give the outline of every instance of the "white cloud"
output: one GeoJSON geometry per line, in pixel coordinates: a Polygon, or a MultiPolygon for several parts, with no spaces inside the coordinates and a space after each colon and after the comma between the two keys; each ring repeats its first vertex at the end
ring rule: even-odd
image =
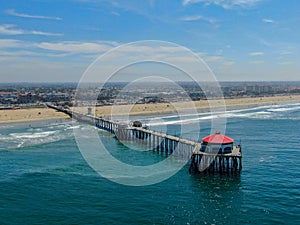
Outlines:
{"type": "Polygon", "coordinates": [[[97,43],[89,42],[64,42],[54,43],[44,42],[42,43],[36,44],[36,46],[42,49],[54,51],[60,51],[74,53],[82,53],[91,54],[102,53],[109,50],[113,47],[114,47],[114,43],[112,42],[97,43]]]}
{"type": "Polygon", "coordinates": [[[0,50],[0,54],[3,61],[4,59],[8,60],[12,59],[13,60],[17,58],[19,59],[39,57],[39,58],[44,57],[66,57],[71,55],[69,53],[57,54],[58,53],[54,54],[46,53],[34,51],[31,49],[32,50],[27,50],[7,51],[0,50]]]}
{"type": "Polygon", "coordinates": [[[284,62],[280,62],[277,64],[282,65],[291,65],[295,63],[292,61],[282,61],[284,62]]]}
{"type": "Polygon", "coordinates": [[[222,64],[226,66],[231,66],[235,64],[235,62],[233,61],[224,61],[222,64]]]}
{"type": "Polygon", "coordinates": [[[252,52],[248,54],[251,56],[263,56],[264,54],[264,52],[252,52]]]}
{"type": "Polygon", "coordinates": [[[24,30],[17,28],[17,26],[13,24],[4,24],[0,25],[0,34],[5,35],[20,35],[31,34],[35,35],[52,36],[61,36],[64,34],[54,33],[45,32],[33,30],[27,31],[29,30],[24,30]]]}
{"type": "Polygon", "coordinates": [[[22,42],[18,40],[10,39],[0,39],[0,48],[15,48],[20,47],[22,46],[22,42]]]}
{"type": "Polygon", "coordinates": [[[219,62],[223,60],[224,58],[221,56],[207,56],[209,57],[205,57],[204,60],[207,62],[219,62]]]}
{"type": "Polygon", "coordinates": [[[263,38],[259,37],[258,36],[258,41],[263,45],[264,45],[268,47],[272,47],[273,45],[274,44],[269,41],[263,38]]]}
{"type": "Polygon", "coordinates": [[[19,29],[15,28],[16,26],[12,24],[2,24],[4,25],[0,25],[0,34],[9,35],[17,35],[24,34],[24,31],[23,31],[19,29]]]}
{"type": "Polygon", "coordinates": [[[201,58],[205,57],[207,54],[206,52],[195,52],[196,55],[201,58]]]}
{"type": "Polygon", "coordinates": [[[39,15],[32,15],[20,13],[17,12],[13,9],[10,9],[6,10],[6,12],[9,16],[10,15],[18,17],[28,18],[41,19],[56,20],[62,20],[62,18],[58,17],[43,16],[39,15]]]}
{"type": "Polygon", "coordinates": [[[199,52],[197,53],[196,53],[199,57],[205,61],[205,62],[215,64],[226,66],[232,66],[236,64],[237,63],[233,60],[225,57],[221,55],[222,53],[223,52],[218,52],[221,54],[213,55],[208,55],[208,53],[203,52],[199,52]]]}
{"type": "MultiPolygon", "coordinates": [[[[169,60],[175,63],[175,62],[186,63],[195,63],[199,62],[198,59],[194,58],[196,57],[180,56],[176,56],[174,57],[168,57],[168,61],[169,60]]],[[[162,60],[164,59],[163,57],[162,60]]]]}
{"type": "Polygon", "coordinates": [[[274,20],[270,19],[262,19],[262,22],[267,23],[274,23],[274,20]]]}
{"type": "Polygon", "coordinates": [[[114,11],[113,11],[110,13],[116,16],[120,16],[120,14],[118,12],[114,11]]]}
{"type": "Polygon", "coordinates": [[[53,33],[38,31],[27,31],[27,34],[41,35],[46,36],[63,36],[63,34],[59,33],[53,33]]]}
{"type": "Polygon", "coordinates": [[[262,60],[254,60],[256,61],[251,61],[248,63],[253,64],[264,64],[264,61],[262,60]]]}
{"type": "Polygon", "coordinates": [[[42,56],[42,53],[40,53],[29,51],[22,50],[20,51],[4,51],[0,50],[0,55],[3,56],[8,56],[10,57],[15,56],[13,57],[18,56],[42,56]]]}
{"type": "Polygon", "coordinates": [[[207,5],[209,5],[214,4],[222,7],[225,9],[230,9],[236,7],[240,7],[245,8],[252,7],[261,2],[265,0],[183,0],[182,4],[184,6],[197,3],[203,3],[207,5]]]}
{"type": "Polygon", "coordinates": [[[199,21],[199,20],[211,23],[211,24],[215,24],[216,22],[216,20],[212,18],[208,18],[201,15],[195,15],[193,16],[188,16],[182,17],[178,20],[185,21],[199,21]]]}
{"type": "Polygon", "coordinates": [[[280,55],[290,55],[294,53],[291,51],[284,50],[280,52],[280,55]]]}

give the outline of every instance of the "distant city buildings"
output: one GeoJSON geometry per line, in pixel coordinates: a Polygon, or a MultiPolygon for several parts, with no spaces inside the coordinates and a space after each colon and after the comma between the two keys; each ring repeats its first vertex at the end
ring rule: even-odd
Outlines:
{"type": "Polygon", "coordinates": [[[271,85],[262,85],[257,84],[253,85],[247,85],[245,86],[245,90],[246,94],[250,95],[254,95],[269,94],[273,94],[273,89],[271,85]]]}
{"type": "Polygon", "coordinates": [[[107,84],[101,89],[95,86],[89,85],[76,95],[76,101],[74,100],[77,84],[50,84],[32,85],[28,84],[24,85],[20,84],[0,85],[0,106],[4,107],[8,106],[37,105],[45,103],[53,103],[66,106],[79,105],[88,105],[93,103],[98,105],[129,104],[146,104],[187,101],[191,99],[194,101],[204,100],[208,98],[216,98],[224,96],[225,98],[258,97],[278,95],[300,94],[300,82],[237,82],[225,82],[221,83],[222,93],[218,92],[219,88],[209,84],[203,84],[205,87],[205,93],[197,84],[189,82],[179,82],[177,88],[167,83],[161,83],[154,85],[142,84],[126,89],[126,83],[111,83],[107,84]]]}
{"type": "Polygon", "coordinates": [[[7,91],[3,91],[1,92],[0,93],[0,103],[3,104],[16,104],[18,100],[18,92],[11,92],[7,91]]]}

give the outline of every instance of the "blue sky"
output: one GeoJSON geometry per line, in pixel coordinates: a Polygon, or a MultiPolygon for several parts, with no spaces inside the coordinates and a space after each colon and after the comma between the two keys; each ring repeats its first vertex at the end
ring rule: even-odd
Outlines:
{"type": "Polygon", "coordinates": [[[218,80],[227,81],[299,80],[300,63],[300,5],[298,0],[151,0],[131,0],[125,1],[111,0],[29,0],[25,1],[13,0],[8,1],[0,0],[1,7],[0,14],[0,74],[1,82],[37,82],[78,81],[86,69],[98,56],[119,45],[142,40],[159,40],[172,42],[187,47],[200,56],[210,67],[214,72],[218,80]]]}

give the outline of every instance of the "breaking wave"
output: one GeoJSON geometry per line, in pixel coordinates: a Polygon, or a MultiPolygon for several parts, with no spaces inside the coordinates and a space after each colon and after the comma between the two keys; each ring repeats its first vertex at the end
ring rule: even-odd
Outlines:
{"type": "Polygon", "coordinates": [[[209,112],[194,114],[180,115],[180,117],[176,115],[168,116],[155,117],[151,119],[153,122],[149,121],[146,125],[151,126],[169,125],[176,124],[185,124],[192,123],[200,121],[205,121],[217,119],[222,118],[237,118],[260,119],[298,119],[300,116],[291,116],[290,113],[300,112],[300,103],[289,104],[267,105],[250,108],[242,109],[227,110],[225,113],[218,113],[212,114],[209,112]]]}
{"type": "Polygon", "coordinates": [[[52,124],[51,126],[47,127],[30,128],[19,130],[14,130],[13,132],[5,134],[0,134],[0,141],[4,148],[13,149],[28,147],[55,142],[62,140],[69,139],[73,137],[73,129],[78,127],[81,125],[65,124],[52,124]]]}

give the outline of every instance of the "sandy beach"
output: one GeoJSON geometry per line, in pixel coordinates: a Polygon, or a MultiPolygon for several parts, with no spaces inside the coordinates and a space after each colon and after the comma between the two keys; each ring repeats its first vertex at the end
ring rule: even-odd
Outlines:
{"type": "Polygon", "coordinates": [[[43,120],[58,119],[69,118],[65,114],[61,113],[49,108],[29,108],[27,109],[16,109],[4,110],[0,110],[0,123],[21,122],[27,122],[43,120]]]}
{"type": "MultiPolygon", "coordinates": [[[[210,108],[208,101],[183,102],[169,103],[147,104],[125,105],[103,106],[96,107],[95,114],[100,117],[106,117],[112,115],[122,115],[130,113],[130,115],[138,115],[157,114],[168,113],[176,111],[181,111],[188,110],[194,107],[199,110],[203,110],[222,105],[222,100],[210,100],[210,108]]],[[[65,114],[61,113],[49,108],[28,108],[30,109],[0,110],[0,123],[19,122],[26,122],[42,120],[59,119],[63,119],[68,118],[65,114]]],[[[225,99],[225,104],[227,108],[232,107],[252,107],[257,105],[274,104],[286,102],[291,102],[300,103],[300,95],[296,95],[292,96],[280,96],[256,98],[247,98],[229,99],[225,99]]],[[[73,110],[80,111],[86,113],[88,108],[79,108],[77,107],[73,110]]]]}
{"type": "MultiPolygon", "coordinates": [[[[103,117],[114,115],[122,115],[126,114],[135,115],[140,115],[157,114],[168,113],[176,111],[183,111],[188,110],[194,107],[198,110],[205,110],[211,107],[217,107],[221,106],[225,104],[226,108],[235,107],[253,107],[257,105],[261,105],[274,104],[288,102],[300,102],[300,95],[296,95],[292,96],[280,96],[256,98],[247,98],[229,99],[225,99],[223,103],[222,100],[210,100],[210,105],[208,101],[182,102],[169,103],[147,104],[125,105],[104,106],[96,107],[95,112],[96,116],[103,117]]],[[[85,113],[87,112],[87,108],[78,108],[78,107],[73,110],[79,111],[85,113]]]]}

